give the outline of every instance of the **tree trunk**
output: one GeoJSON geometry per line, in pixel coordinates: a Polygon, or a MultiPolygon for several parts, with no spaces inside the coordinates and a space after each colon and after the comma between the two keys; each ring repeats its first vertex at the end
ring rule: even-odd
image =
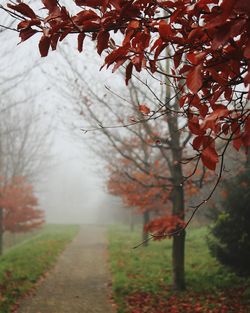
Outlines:
{"type": "Polygon", "coordinates": [[[3,253],[3,210],[4,209],[0,208],[0,255],[4,254],[3,253]]]}
{"type": "Polygon", "coordinates": [[[133,232],[134,232],[134,221],[133,216],[134,218],[133,214],[133,210],[131,207],[129,210],[129,219],[130,231],[133,232]]]}
{"type": "MultiPolygon", "coordinates": [[[[172,255],[173,273],[173,290],[185,290],[185,266],[184,268],[185,260],[185,231],[182,231],[178,234],[173,237],[172,255]]],[[[182,186],[178,187],[174,187],[172,198],[173,208],[173,215],[177,215],[184,219],[184,196],[183,187],[182,186]]]]}
{"type": "MultiPolygon", "coordinates": [[[[171,196],[172,206],[172,214],[184,220],[185,216],[185,210],[184,195],[183,182],[182,157],[182,151],[183,147],[181,146],[180,133],[178,127],[178,120],[177,116],[170,115],[168,118],[168,123],[171,140],[170,147],[171,145],[172,160],[171,173],[173,181],[173,188],[171,196]]],[[[185,290],[185,265],[184,267],[185,259],[185,231],[181,231],[178,235],[174,236],[173,240],[172,253],[173,275],[173,289],[178,290],[185,290]]]]}
{"type": "Polygon", "coordinates": [[[147,231],[144,230],[144,226],[148,223],[149,223],[150,219],[150,215],[149,211],[145,211],[143,214],[143,232],[142,236],[143,246],[148,246],[148,240],[149,236],[147,231]]]}
{"type": "MultiPolygon", "coordinates": [[[[185,231],[182,231],[174,237],[173,240],[172,253],[173,275],[173,289],[178,290],[185,290],[185,272],[184,268],[185,260],[185,231]]],[[[182,170],[182,165],[175,158],[173,168],[173,181],[174,185],[171,197],[173,207],[172,208],[172,214],[184,219],[184,208],[185,210],[184,201],[183,179],[182,170]]]]}

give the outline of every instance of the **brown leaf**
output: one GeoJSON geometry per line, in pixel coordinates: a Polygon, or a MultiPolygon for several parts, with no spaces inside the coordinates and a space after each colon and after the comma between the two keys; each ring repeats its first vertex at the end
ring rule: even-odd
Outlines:
{"type": "Polygon", "coordinates": [[[36,14],[34,12],[27,4],[23,3],[20,3],[16,5],[8,4],[7,5],[8,7],[20,13],[25,16],[29,17],[30,18],[36,18],[36,14]]]}
{"type": "Polygon", "coordinates": [[[39,48],[41,56],[42,57],[46,57],[48,54],[49,49],[51,41],[51,37],[50,37],[43,35],[40,40],[39,44],[39,48]]]}
{"type": "Polygon", "coordinates": [[[189,72],[187,76],[187,80],[186,82],[187,86],[192,93],[195,94],[199,91],[202,86],[202,76],[201,72],[202,66],[200,65],[196,65],[198,66],[193,67],[193,69],[189,72]]]}

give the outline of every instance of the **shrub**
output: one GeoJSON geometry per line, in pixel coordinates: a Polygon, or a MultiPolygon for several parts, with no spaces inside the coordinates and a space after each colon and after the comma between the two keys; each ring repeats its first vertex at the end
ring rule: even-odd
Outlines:
{"type": "Polygon", "coordinates": [[[217,217],[210,229],[210,234],[208,238],[208,243],[211,253],[223,264],[230,267],[235,272],[240,275],[246,275],[250,276],[250,195],[250,169],[247,170],[235,177],[225,182],[223,193],[224,196],[221,202],[221,210],[217,210],[217,217]]]}

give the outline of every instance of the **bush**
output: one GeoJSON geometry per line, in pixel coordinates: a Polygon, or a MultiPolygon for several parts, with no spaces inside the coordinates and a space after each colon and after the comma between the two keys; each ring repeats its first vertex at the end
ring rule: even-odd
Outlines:
{"type": "MultiPolygon", "coordinates": [[[[250,169],[247,169],[236,177],[225,182],[223,193],[224,198],[221,202],[221,210],[217,210],[217,217],[214,224],[210,229],[210,235],[208,238],[208,245],[213,255],[223,264],[230,267],[235,272],[240,275],[246,275],[250,276],[250,195],[250,169]]],[[[213,213],[216,212],[214,209],[213,213]]]]}

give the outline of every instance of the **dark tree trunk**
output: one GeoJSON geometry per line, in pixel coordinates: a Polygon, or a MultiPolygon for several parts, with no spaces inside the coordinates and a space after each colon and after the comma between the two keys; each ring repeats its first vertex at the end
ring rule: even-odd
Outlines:
{"type": "Polygon", "coordinates": [[[147,246],[148,244],[148,240],[149,236],[147,231],[144,230],[144,226],[148,223],[149,223],[150,219],[150,215],[149,211],[147,211],[143,213],[143,232],[142,236],[143,246],[147,246]]]}
{"type": "MultiPolygon", "coordinates": [[[[171,140],[170,144],[171,148],[172,158],[171,174],[173,181],[173,188],[171,196],[172,206],[172,214],[177,216],[183,219],[185,218],[185,212],[184,195],[183,182],[182,157],[182,152],[183,148],[181,145],[180,134],[178,124],[178,120],[177,116],[170,115],[168,118],[168,123],[171,140]]],[[[178,290],[184,290],[185,288],[185,231],[181,231],[178,235],[174,236],[173,241],[172,253],[173,275],[173,289],[178,290]]]]}
{"type": "MultiPolygon", "coordinates": [[[[173,239],[172,255],[173,273],[173,289],[178,290],[184,290],[185,288],[185,271],[184,267],[185,261],[185,231],[181,231],[179,234],[174,236],[173,239]]],[[[175,187],[173,191],[173,196],[172,200],[173,206],[173,213],[174,215],[178,215],[179,217],[184,218],[184,194],[182,186],[178,187],[175,187]]]]}
{"type": "Polygon", "coordinates": [[[2,255],[3,251],[3,210],[4,209],[0,208],[0,255],[2,255]]]}
{"type": "MultiPolygon", "coordinates": [[[[185,272],[184,268],[185,258],[185,231],[181,231],[178,235],[174,236],[173,241],[172,253],[173,271],[173,289],[178,290],[185,290],[185,272]]],[[[184,219],[184,192],[182,184],[183,177],[180,174],[182,173],[181,169],[181,165],[178,166],[176,165],[174,170],[176,175],[174,177],[174,186],[172,194],[172,199],[173,209],[172,214],[184,219]]]]}

